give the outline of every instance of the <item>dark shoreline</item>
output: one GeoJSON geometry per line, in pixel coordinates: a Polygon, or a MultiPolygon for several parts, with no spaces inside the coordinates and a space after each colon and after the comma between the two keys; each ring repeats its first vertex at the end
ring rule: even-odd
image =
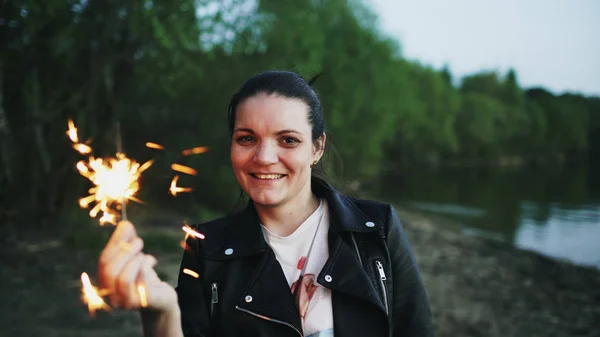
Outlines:
{"type": "Polygon", "coordinates": [[[398,212],[415,253],[429,296],[438,336],[600,336],[600,271],[594,268],[577,266],[565,261],[557,261],[533,252],[518,249],[506,243],[484,238],[467,236],[435,223],[443,220],[399,208],[398,212]]]}

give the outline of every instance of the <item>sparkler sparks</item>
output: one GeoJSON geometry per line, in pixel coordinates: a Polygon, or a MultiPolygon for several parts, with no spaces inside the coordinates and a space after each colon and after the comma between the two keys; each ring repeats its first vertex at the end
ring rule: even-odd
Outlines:
{"type": "Polygon", "coordinates": [[[200,154],[205,152],[208,151],[208,147],[204,146],[199,146],[201,147],[196,147],[189,149],[184,150],[182,151],[182,155],[187,156],[194,154],[200,154]]]}
{"type": "Polygon", "coordinates": [[[104,296],[110,293],[105,290],[99,290],[92,285],[88,275],[85,272],[81,274],[82,289],[82,293],[83,301],[87,304],[90,315],[94,316],[97,310],[110,310],[110,308],[104,301],[101,296],[104,296]]]}
{"type": "MultiPolygon", "coordinates": [[[[170,186],[169,191],[171,195],[176,196],[178,193],[189,192],[193,191],[193,189],[188,187],[182,187],[176,186],[179,180],[179,176],[175,175],[172,180],[170,186]]],[[[195,176],[198,172],[194,169],[174,162],[171,166],[172,170],[182,173],[195,176]]],[[[201,154],[207,152],[209,148],[205,146],[200,146],[187,149],[182,151],[181,153],[183,156],[187,156],[197,154],[201,154]]],[[[150,142],[146,142],[146,147],[161,150],[166,149],[161,145],[156,143],[150,142]]]]}
{"type": "Polygon", "coordinates": [[[193,236],[200,239],[205,239],[205,236],[202,234],[194,230],[188,225],[184,225],[182,228],[185,233],[186,231],[186,237],[185,235],[184,241],[188,241],[186,240],[190,237],[188,236],[193,236]]]}
{"type": "MultiPolygon", "coordinates": [[[[140,164],[131,159],[126,157],[124,153],[117,152],[116,158],[97,158],[90,156],[88,162],[80,161],[77,163],[76,167],[81,175],[89,179],[95,186],[88,190],[90,195],[79,200],[80,207],[87,208],[91,203],[95,202],[94,207],[90,210],[89,215],[94,219],[101,210],[103,214],[99,220],[100,224],[109,223],[116,224],[117,214],[117,209],[124,207],[125,202],[129,200],[135,201],[141,203],[141,201],[134,196],[140,188],[139,183],[139,179],[142,172],[152,165],[152,160],[140,164]]],[[[72,142],[75,149],[82,154],[87,154],[92,152],[92,148],[79,142],[76,128],[72,120],[69,120],[67,133],[72,142]]]]}
{"type": "Polygon", "coordinates": [[[90,180],[95,186],[89,190],[90,195],[84,198],[80,199],[80,207],[87,208],[89,204],[95,201],[96,205],[91,209],[89,215],[92,217],[96,217],[100,210],[104,212],[100,222],[106,221],[115,224],[116,214],[112,207],[116,204],[117,209],[124,201],[131,200],[141,203],[141,201],[134,196],[139,189],[139,178],[142,172],[146,170],[152,163],[151,159],[142,165],[128,158],[123,153],[117,153],[117,157],[105,159],[90,157],[89,161],[87,165],[83,162],[79,162],[77,166],[80,174],[90,180]]]}
{"type": "Polygon", "coordinates": [[[197,171],[195,169],[179,164],[174,163],[174,164],[171,165],[171,168],[175,171],[191,175],[197,175],[197,171]]]}
{"type": "Polygon", "coordinates": [[[160,150],[164,150],[164,147],[162,145],[150,142],[146,142],[147,143],[145,145],[149,148],[157,149],[160,150]]]}
{"type": "Polygon", "coordinates": [[[192,270],[185,268],[184,270],[183,268],[183,273],[184,273],[191,276],[195,278],[198,278],[199,276],[199,274],[192,270]]]}
{"type": "MultiPolygon", "coordinates": [[[[141,164],[125,156],[121,148],[119,123],[117,126],[117,151],[115,157],[107,158],[96,158],[90,155],[86,163],[84,159],[75,164],[79,174],[85,177],[95,185],[88,190],[89,195],[80,199],[78,204],[83,208],[88,208],[90,204],[95,203],[88,214],[94,219],[101,211],[100,224],[111,223],[116,225],[119,209],[121,213],[121,219],[126,220],[125,206],[128,200],[142,203],[142,201],[135,197],[140,188],[139,179],[142,173],[152,165],[153,161],[151,160],[141,164]]],[[[112,309],[104,302],[102,297],[108,295],[111,291],[110,289],[100,290],[92,285],[88,275],[84,271],[81,275],[83,301],[87,304],[90,315],[94,316],[96,311],[112,309]]],[[[67,134],[72,143],[72,148],[83,155],[88,155],[94,152],[89,141],[81,142],[78,135],[78,131],[73,121],[69,118],[67,134]]],[[[180,176],[176,175],[171,182],[169,191],[174,196],[183,192],[191,192],[193,188],[176,186],[180,176]]],[[[190,236],[201,239],[205,238],[203,234],[199,233],[186,224],[182,228],[186,234],[181,244],[183,248],[187,249],[185,243],[190,236]]],[[[148,295],[146,286],[141,284],[136,287],[140,297],[140,307],[148,307],[148,295]]],[[[172,164],[171,168],[175,171],[190,175],[197,175],[197,171],[190,167],[179,164],[172,164]]],[[[208,152],[208,147],[200,146],[181,151],[181,155],[186,156],[208,152]]],[[[147,142],[146,147],[164,151],[164,146],[151,142],[147,142]]],[[[198,273],[186,268],[183,272],[195,278],[199,277],[198,273]]],[[[129,244],[123,243],[122,249],[130,250],[129,244]]]]}
{"type": "Polygon", "coordinates": [[[147,306],[147,300],[146,287],[145,289],[144,285],[138,285],[137,289],[140,296],[141,303],[141,307],[144,308],[148,307],[147,306]]]}
{"type": "Polygon", "coordinates": [[[205,237],[204,235],[196,231],[190,227],[186,222],[182,228],[182,229],[186,234],[184,238],[180,243],[181,248],[189,252],[189,248],[187,244],[187,239],[191,236],[192,236],[199,239],[204,239],[205,237]]]}
{"type": "Polygon", "coordinates": [[[169,192],[174,196],[178,195],[177,194],[177,193],[186,192],[190,192],[194,189],[188,187],[186,188],[177,186],[177,183],[179,179],[179,177],[177,174],[173,179],[170,186],[169,192]]]}

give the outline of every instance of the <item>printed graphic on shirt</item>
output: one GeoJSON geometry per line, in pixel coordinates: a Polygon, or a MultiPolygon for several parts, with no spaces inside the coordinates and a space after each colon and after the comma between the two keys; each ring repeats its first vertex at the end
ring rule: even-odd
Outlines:
{"type": "Polygon", "coordinates": [[[272,248],[283,270],[300,313],[304,337],[333,337],[333,321],[331,297],[331,291],[317,283],[316,279],[328,258],[328,244],[327,237],[329,226],[329,220],[326,203],[323,201],[317,209],[295,232],[285,237],[276,235],[263,226],[263,233],[267,242],[272,248]],[[310,246],[314,237],[314,246],[310,246]]]}
{"type": "Polygon", "coordinates": [[[333,327],[329,329],[323,330],[310,335],[305,336],[307,337],[334,337],[333,331],[333,327]]]}

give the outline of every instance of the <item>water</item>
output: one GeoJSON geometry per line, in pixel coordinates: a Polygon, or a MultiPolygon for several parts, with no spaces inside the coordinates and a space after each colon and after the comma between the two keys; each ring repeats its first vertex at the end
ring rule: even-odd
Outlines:
{"type": "Polygon", "coordinates": [[[474,168],[455,170],[416,170],[408,172],[398,172],[386,175],[381,186],[374,186],[372,193],[382,199],[395,204],[454,220],[465,235],[477,235],[507,242],[519,248],[535,251],[552,258],[566,260],[576,264],[600,268],[600,177],[593,172],[600,172],[600,165],[579,164],[562,167],[553,166],[513,169],[492,169],[474,168]]]}

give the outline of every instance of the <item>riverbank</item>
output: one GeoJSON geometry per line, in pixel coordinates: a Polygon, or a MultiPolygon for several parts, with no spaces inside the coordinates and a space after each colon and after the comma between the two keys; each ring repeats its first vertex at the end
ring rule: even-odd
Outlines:
{"type": "MultiPolygon", "coordinates": [[[[443,220],[404,210],[398,210],[415,253],[429,294],[438,337],[453,336],[600,336],[600,271],[558,262],[496,242],[462,235],[436,223],[443,220]]],[[[137,314],[120,311],[100,312],[91,318],[80,298],[80,274],[85,271],[95,280],[96,259],[112,228],[91,226],[67,231],[54,230],[46,232],[30,231],[15,227],[11,235],[3,235],[0,250],[1,271],[0,308],[3,314],[0,318],[3,336],[39,336],[54,337],[83,336],[102,337],[141,336],[140,322],[137,314]]],[[[181,255],[179,243],[182,237],[180,218],[173,221],[169,227],[159,226],[150,217],[135,222],[139,232],[146,242],[146,250],[158,257],[159,275],[174,285],[181,255]]]]}
{"type": "Polygon", "coordinates": [[[575,266],[566,262],[555,261],[532,252],[520,250],[501,242],[466,236],[433,222],[444,221],[404,210],[399,210],[405,229],[413,247],[430,299],[432,311],[439,336],[600,336],[600,270],[575,266]]]}

